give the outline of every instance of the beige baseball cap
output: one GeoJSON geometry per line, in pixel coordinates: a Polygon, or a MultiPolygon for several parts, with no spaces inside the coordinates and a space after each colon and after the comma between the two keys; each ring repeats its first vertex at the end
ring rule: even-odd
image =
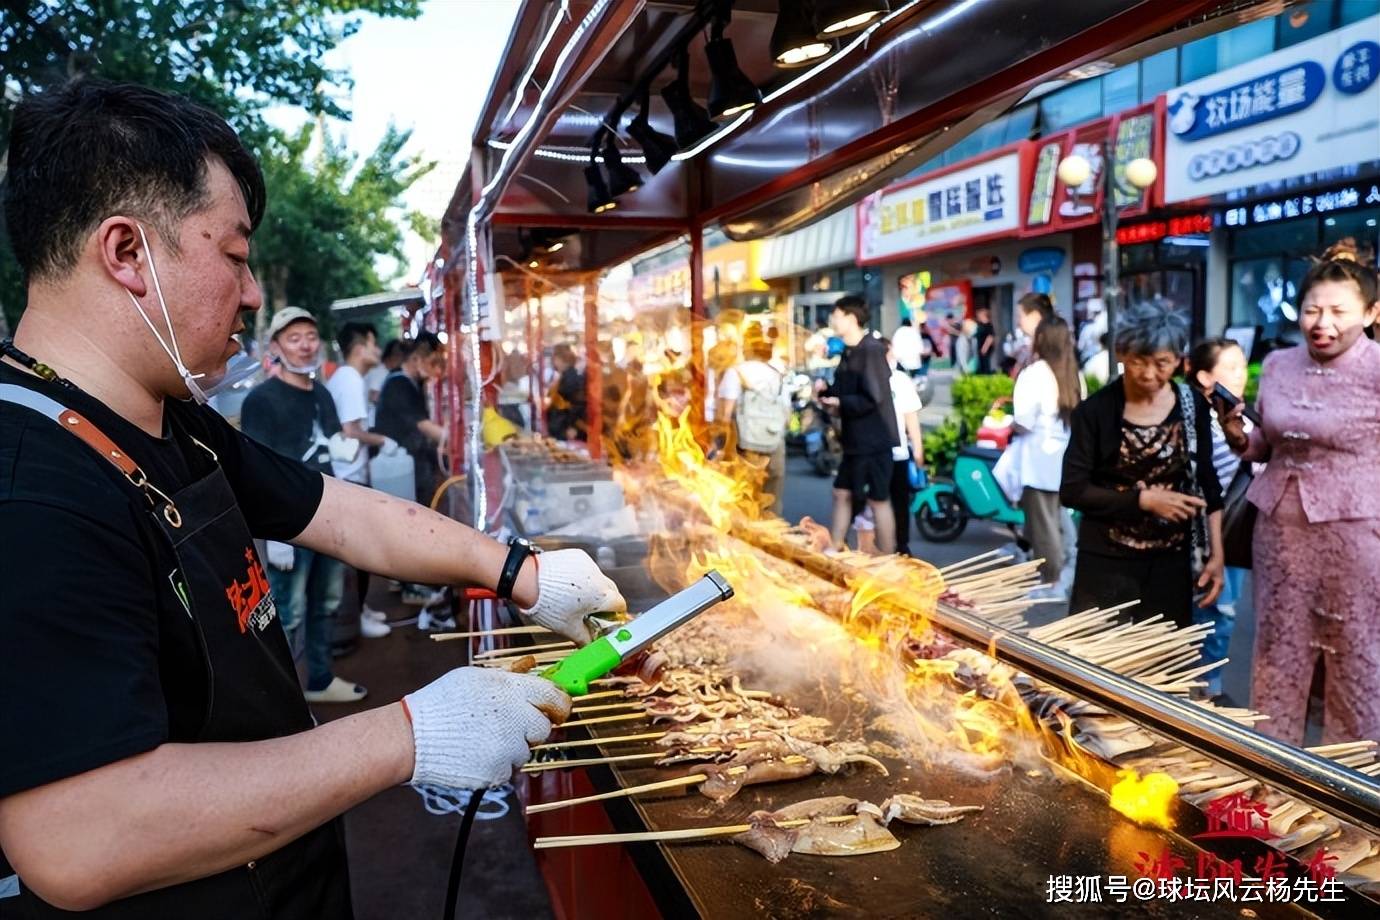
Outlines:
{"type": "Polygon", "coordinates": [[[277,335],[290,324],[301,321],[306,321],[319,328],[316,318],[309,312],[299,307],[287,307],[277,312],[272,318],[268,331],[270,341],[276,339],[277,335]]]}

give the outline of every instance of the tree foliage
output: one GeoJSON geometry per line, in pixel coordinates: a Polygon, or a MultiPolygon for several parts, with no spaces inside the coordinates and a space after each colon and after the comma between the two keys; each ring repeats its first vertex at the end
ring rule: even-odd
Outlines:
{"type": "MultiPolygon", "coordinates": [[[[337,97],[351,85],[348,73],[325,66],[325,54],[359,29],[362,14],[415,19],[422,0],[8,0],[0,5],[0,149],[6,148],[12,108],[24,97],[87,74],[179,92],[223,114],[259,156],[269,186],[269,217],[255,238],[257,269],[274,275],[292,301],[317,309],[334,298],[376,290],[379,281],[372,268],[376,255],[398,255],[403,237],[398,223],[414,220],[398,212],[401,193],[430,167],[400,157],[409,134],[391,129],[374,153],[360,163],[327,140],[320,155],[308,156],[308,132],[289,137],[266,126],[261,112],[273,103],[299,106],[315,116],[349,118],[337,97]]],[[[7,243],[0,247],[0,300],[12,324],[24,302],[18,272],[7,243]]]]}

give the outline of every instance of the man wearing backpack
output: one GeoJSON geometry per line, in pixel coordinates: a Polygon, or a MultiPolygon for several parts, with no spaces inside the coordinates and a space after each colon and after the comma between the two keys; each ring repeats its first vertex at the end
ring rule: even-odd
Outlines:
{"type": "Polygon", "coordinates": [[[771,503],[765,507],[776,515],[781,516],[786,462],[785,436],[790,410],[790,399],[784,371],[771,363],[773,344],[760,325],[752,324],[744,332],[743,350],[744,360],[724,374],[717,391],[718,405],[717,417],[726,425],[731,421],[736,433],[737,450],[743,457],[766,469],[763,493],[771,496],[771,503]]]}

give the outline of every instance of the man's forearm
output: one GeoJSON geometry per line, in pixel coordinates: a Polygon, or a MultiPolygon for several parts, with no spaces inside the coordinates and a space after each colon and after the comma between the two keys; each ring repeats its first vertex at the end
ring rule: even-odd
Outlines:
{"type": "Polygon", "coordinates": [[[417,427],[431,442],[438,445],[444,442],[445,438],[445,429],[441,426],[430,420],[423,420],[418,422],[417,427]]]}
{"type": "Polygon", "coordinates": [[[402,706],[395,704],[331,722],[293,736],[252,743],[165,744],[149,752],[0,800],[0,845],[25,884],[50,903],[69,909],[89,909],[123,897],[208,876],[263,857],[382,790],[409,780],[413,769],[413,736],[402,706]]]}
{"type": "MultiPolygon", "coordinates": [[[[495,587],[507,555],[507,546],[428,508],[361,486],[324,476],[323,498],[309,526],[292,541],[365,571],[403,581],[431,584],[466,584],[495,587]]],[[[523,607],[531,607],[537,600],[536,564],[529,558],[514,587],[513,600],[523,607]]]]}
{"type": "Polygon", "coordinates": [[[345,436],[359,441],[363,444],[380,447],[384,445],[388,439],[384,435],[369,431],[357,420],[343,423],[342,429],[345,436]]]}

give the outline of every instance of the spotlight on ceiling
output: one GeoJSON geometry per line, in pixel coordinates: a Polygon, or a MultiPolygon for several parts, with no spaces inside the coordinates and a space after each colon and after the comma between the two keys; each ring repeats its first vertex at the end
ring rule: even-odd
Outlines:
{"type": "Polygon", "coordinates": [[[812,10],[812,4],[807,0],[787,1],[780,3],[776,23],[771,38],[770,48],[775,66],[783,68],[801,67],[829,54],[833,49],[833,43],[817,38],[819,31],[812,10]]]}
{"type": "Polygon", "coordinates": [[[638,190],[642,184],[641,176],[629,166],[624,164],[613,133],[607,132],[605,137],[602,153],[605,171],[608,177],[608,188],[612,197],[616,199],[625,194],[638,190]]]}
{"type": "Polygon", "coordinates": [[[718,120],[726,119],[756,107],[763,101],[761,91],[739,68],[731,41],[724,37],[723,33],[731,15],[731,3],[725,2],[713,23],[710,40],[706,42],[705,50],[711,73],[711,88],[708,100],[708,112],[711,118],[718,120]]]}
{"type": "Polygon", "coordinates": [[[597,142],[590,150],[590,161],[584,169],[585,177],[588,185],[587,208],[590,214],[601,214],[616,208],[617,204],[610,192],[602,171],[595,159],[597,147],[597,142]]]}
{"type": "Polygon", "coordinates": [[[649,120],[650,102],[648,90],[644,89],[641,96],[639,114],[627,125],[627,132],[641,147],[645,155],[649,171],[655,176],[661,171],[679,149],[676,139],[657,130],[650,125],[649,120]]]}
{"type": "Polygon", "coordinates": [[[661,90],[662,97],[672,114],[674,122],[675,141],[680,150],[691,148],[717,129],[717,125],[710,119],[706,111],[692,97],[689,86],[689,70],[688,51],[681,48],[676,57],[677,76],[661,90]]]}
{"type": "Polygon", "coordinates": [[[859,31],[890,11],[888,3],[884,0],[815,0],[815,21],[818,27],[817,35],[821,38],[835,38],[859,31]]]}

